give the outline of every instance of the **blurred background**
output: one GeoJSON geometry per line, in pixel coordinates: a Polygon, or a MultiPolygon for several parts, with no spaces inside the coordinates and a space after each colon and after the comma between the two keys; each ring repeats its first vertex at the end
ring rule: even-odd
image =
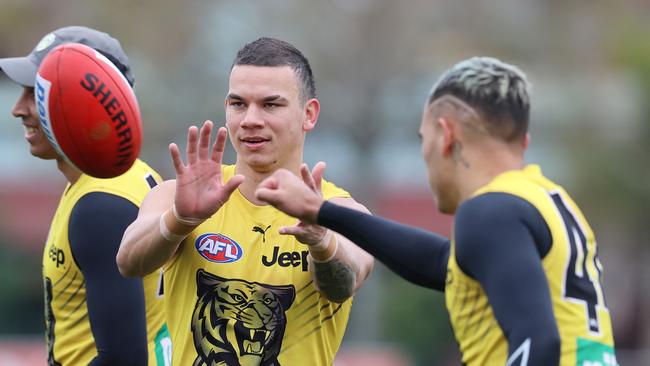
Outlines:
{"type": "MultiPolygon", "coordinates": [[[[267,1],[131,1],[123,0],[84,2],[35,0],[0,0],[0,57],[26,56],[45,33],[65,25],[84,25],[108,32],[120,40],[131,60],[146,130],[142,157],[167,178],[174,176],[166,146],[173,141],[183,143],[187,126],[211,119],[220,124],[224,117],[223,104],[230,64],[240,46],[261,36],[274,36],[294,43],[311,61],[322,107],[318,128],[308,136],[305,159],[311,165],[320,160],[328,161],[327,177],[346,189],[372,212],[449,235],[451,218],[437,214],[428,187],[417,134],[423,103],[432,85],[442,71],[463,58],[486,54],[520,66],[532,81],[532,143],[526,160],[543,166],[546,175],[564,185],[583,210],[596,233],[605,270],[604,286],[613,321],[618,360],[623,365],[647,365],[650,361],[650,290],[649,243],[650,172],[647,161],[650,151],[650,3],[644,0],[592,1],[529,0],[453,1],[330,0],[326,1],[271,0],[267,1]]],[[[2,75],[0,85],[0,365],[45,365],[41,263],[42,249],[56,205],[65,183],[52,161],[39,161],[30,155],[21,124],[9,112],[21,89],[2,75]]],[[[411,285],[378,264],[367,284],[359,291],[336,365],[457,365],[461,363],[444,306],[443,294],[411,285]]],[[[224,160],[234,162],[231,149],[224,160]]]]}

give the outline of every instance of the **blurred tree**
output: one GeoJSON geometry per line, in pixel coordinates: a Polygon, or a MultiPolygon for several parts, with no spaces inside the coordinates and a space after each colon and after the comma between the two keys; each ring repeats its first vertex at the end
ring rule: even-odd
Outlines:
{"type": "Polygon", "coordinates": [[[409,355],[413,355],[417,365],[432,365],[441,363],[455,346],[449,341],[454,339],[445,305],[444,293],[413,285],[391,273],[381,266],[380,278],[382,290],[379,298],[382,315],[379,320],[381,327],[381,339],[402,345],[409,355]]]}
{"type": "Polygon", "coordinates": [[[25,335],[41,333],[44,331],[44,318],[43,291],[40,260],[36,260],[33,254],[13,249],[15,247],[9,245],[9,239],[0,236],[0,295],[0,335],[10,334],[17,335],[25,335]]]}

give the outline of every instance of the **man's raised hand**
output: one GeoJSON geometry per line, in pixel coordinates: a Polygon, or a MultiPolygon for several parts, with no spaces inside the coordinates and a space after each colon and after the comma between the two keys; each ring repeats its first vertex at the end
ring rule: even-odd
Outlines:
{"type": "Polygon", "coordinates": [[[227,131],[225,127],[219,128],[215,142],[210,153],[210,138],[213,125],[212,121],[206,121],[199,131],[196,126],[191,126],[188,130],[186,156],[187,164],[183,163],[178,146],[174,143],[170,144],[169,149],[176,174],[176,189],[174,203],[177,217],[192,220],[204,220],[212,216],[228,199],[233,192],[244,180],[243,175],[235,175],[227,182],[223,183],[222,164],[222,159],[227,137],[227,131]]]}

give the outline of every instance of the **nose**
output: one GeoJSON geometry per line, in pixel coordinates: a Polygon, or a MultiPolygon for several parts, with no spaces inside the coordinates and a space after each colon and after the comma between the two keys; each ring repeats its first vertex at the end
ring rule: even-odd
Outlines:
{"type": "Polygon", "coordinates": [[[33,89],[25,87],[22,93],[14,105],[11,111],[12,115],[17,118],[24,118],[30,115],[30,111],[34,104],[33,89]]]}
{"type": "Polygon", "coordinates": [[[264,127],[264,120],[262,117],[262,110],[256,104],[251,104],[246,110],[244,117],[241,122],[241,127],[246,128],[259,128],[264,127]]]}

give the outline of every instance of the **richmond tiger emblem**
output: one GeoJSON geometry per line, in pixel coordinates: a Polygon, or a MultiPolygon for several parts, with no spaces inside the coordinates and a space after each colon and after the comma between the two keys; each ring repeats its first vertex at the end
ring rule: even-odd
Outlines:
{"type": "Polygon", "coordinates": [[[280,351],[286,324],[285,312],[289,309],[295,298],[295,289],[294,285],[276,286],[236,279],[226,279],[209,273],[201,269],[196,273],[198,299],[193,313],[191,326],[194,344],[197,354],[193,366],[225,365],[229,366],[250,365],[273,366],[280,365],[277,358],[280,351]]]}

